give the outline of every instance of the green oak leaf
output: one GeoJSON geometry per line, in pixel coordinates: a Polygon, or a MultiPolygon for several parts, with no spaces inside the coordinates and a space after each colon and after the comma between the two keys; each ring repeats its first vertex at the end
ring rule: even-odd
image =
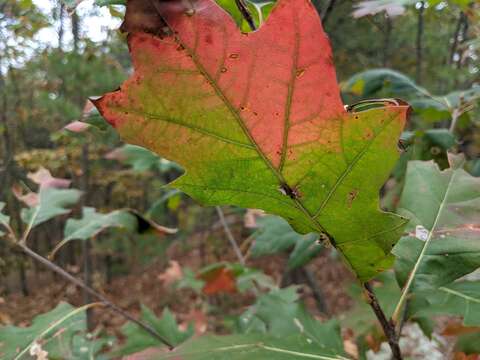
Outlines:
{"type": "Polygon", "coordinates": [[[106,214],[98,213],[95,208],[88,207],[84,207],[81,219],[68,218],[64,230],[64,238],[52,251],[51,256],[54,256],[61,247],[72,240],[86,240],[95,237],[102,232],[108,229],[115,228],[131,233],[144,233],[151,230],[155,231],[160,234],[173,234],[177,230],[163,227],[144,217],[137,212],[131,209],[124,209],[116,210],[106,214]]]}
{"type": "Polygon", "coordinates": [[[158,169],[160,171],[168,171],[172,169],[181,170],[177,164],[161,158],[157,155],[149,150],[139,146],[126,144],[119,148],[118,148],[107,154],[106,158],[110,159],[114,159],[131,166],[134,171],[142,172],[154,169],[158,169]]]}
{"type": "Polygon", "coordinates": [[[287,265],[290,270],[304,265],[317,255],[323,249],[322,245],[317,243],[318,235],[314,234],[300,235],[293,230],[287,221],[277,216],[269,216],[261,217],[257,219],[258,229],[251,235],[254,239],[254,243],[251,249],[251,256],[256,257],[275,254],[286,251],[291,251],[287,265]]]}
{"type": "MultiPolygon", "coordinates": [[[[169,341],[172,345],[177,346],[193,336],[194,332],[193,324],[190,324],[186,331],[179,330],[177,323],[173,315],[168,308],[165,308],[160,319],[156,316],[154,312],[142,304],[141,311],[141,320],[156,330],[161,336],[169,341]]],[[[148,333],[137,325],[129,322],[122,327],[122,332],[126,338],[126,342],[116,353],[117,356],[135,353],[151,347],[157,347],[160,345],[157,339],[153,338],[151,334],[148,333]]]]}
{"type": "Polygon", "coordinates": [[[431,317],[437,315],[448,315],[459,316],[463,318],[463,322],[465,326],[480,326],[480,281],[462,281],[446,285],[433,290],[427,290],[415,292],[408,306],[408,316],[414,318],[431,317]]]}
{"type": "Polygon", "coordinates": [[[23,360],[31,359],[29,352],[31,348],[36,343],[40,345],[44,351],[48,352],[48,359],[63,359],[69,353],[70,349],[64,347],[69,344],[77,333],[86,330],[85,311],[81,308],[76,308],[66,303],[62,302],[55,308],[49,312],[38,316],[33,319],[31,326],[23,328],[9,325],[0,328],[0,359],[23,360]]]}
{"type": "MultiPolygon", "coordinates": [[[[282,338],[274,337],[270,335],[253,334],[247,334],[223,336],[215,336],[209,335],[191,340],[170,353],[157,354],[149,358],[158,360],[167,359],[202,360],[220,359],[239,360],[265,359],[286,360],[298,359],[339,360],[347,360],[347,358],[339,354],[335,351],[321,346],[314,342],[309,342],[305,336],[301,335],[290,335],[282,338]]],[[[330,333],[329,336],[337,336],[330,333]]]]}
{"type": "Polygon", "coordinates": [[[399,207],[399,213],[411,219],[407,229],[409,234],[400,240],[392,252],[397,256],[396,269],[397,278],[402,285],[406,283],[408,278],[411,278],[411,291],[433,289],[448,284],[480,267],[480,179],[472,176],[462,169],[463,158],[450,156],[451,168],[441,171],[433,161],[426,162],[416,161],[409,162],[406,175],[406,181],[399,207]]]}
{"type": "Polygon", "coordinates": [[[34,206],[22,209],[21,213],[21,217],[24,222],[34,227],[51,219],[57,216],[67,214],[72,210],[68,208],[76,204],[79,200],[82,193],[81,191],[74,189],[59,189],[51,187],[40,188],[38,195],[38,203],[34,206]]]}

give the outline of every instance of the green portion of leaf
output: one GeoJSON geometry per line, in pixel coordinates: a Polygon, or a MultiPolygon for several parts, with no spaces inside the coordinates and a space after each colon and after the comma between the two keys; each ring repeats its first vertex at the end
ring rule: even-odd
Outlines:
{"type": "Polygon", "coordinates": [[[24,328],[9,326],[0,327],[0,358],[12,360],[14,359],[23,360],[30,359],[29,350],[35,341],[42,344],[42,349],[48,352],[50,359],[63,359],[68,352],[73,336],[79,332],[85,330],[85,311],[80,311],[66,303],[60,303],[56,308],[49,312],[35,317],[30,327],[24,328]]]}
{"type": "Polygon", "coordinates": [[[256,303],[239,317],[237,325],[237,330],[242,333],[268,333],[275,336],[282,337],[287,337],[293,334],[303,335],[308,343],[313,343],[321,348],[333,350],[337,354],[343,354],[344,352],[342,339],[340,335],[340,328],[338,322],[334,320],[321,323],[310,315],[299,301],[296,287],[289,287],[282,289],[273,289],[268,293],[258,297],[256,303]]]}
{"type": "Polygon", "coordinates": [[[258,219],[257,221],[259,228],[252,235],[255,241],[251,251],[252,256],[256,257],[275,254],[280,252],[291,251],[287,266],[291,269],[305,265],[318,254],[322,250],[323,246],[317,243],[318,235],[314,234],[301,235],[295,232],[288,223],[288,222],[281,218],[276,216],[266,216],[258,219]]]}
{"type": "Polygon", "coordinates": [[[448,150],[456,144],[456,140],[452,132],[447,129],[430,129],[425,132],[425,137],[432,145],[437,146],[444,150],[448,150]]]}
{"type": "Polygon", "coordinates": [[[274,281],[271,277],[267,275],[263,272],[256,269],[244,268],[242,272],[236,276],[236,283],[237,287],[240,292],[244,292],[251,289],[256,288],[256,284],[257,285],[263,288],[271,289],[276,288],[274,281]]]}
{"type": "Polygon", "coordinates": [[[343,84],[342,91],[364,98],[372,97],[376,95],[380,92],[385,92],[389,95],[397,96],[406,95],[410,96],[415,95],[420,96],[429,92],[415,84],[415,82],[405,75],[399,72],[389,69],[381,69],[383,68],[364,71],[356,74],[343,84]]]}
{"type": "Polygon", "coordinates": [[[397,256],[396,270],[397,276],[401,284],[405,284],[410,273],[414,270],[411,290],[431,289],[448,284],[480,267],[480,219],[478,215],[480,210],[480,179],[473,177],[458,166],[462,165],[464,160],[451,158],[451,162],[455,163],[452,168],[442,171],[432,162],[411,161],[408,165],[405,187],[401,198],[399,212],[411,219],[408,227],[409,235],[402,238],[392,252],[397,256]],[[425,237],[422,241],[416,237],[421,229],[426,229],[425,237]]]}
{"type": "MultiPolygon", "coordinates": [[[[169,341],[172,345],[177,346],[192,336],[195,331],[191,323],[185,332],[180,331],[173,315],[168,308],[164,309],[161,319],[157,318],[155,314],[150,309],[143,305],[142,304],[141,315],[141,320],[151,326],[164,338],[169,341]]],[[[135,353],[151,347],[163,346],[158,340],[137,325],[129,322],[122,327],[122,332],[126,338],[126,342],[116,353],[117,356],[135,353]]]]}
{"type": "Polygon", "coordinates": [[[149,150],[139,146],[126,144],[110,153],[108,157],[112,159],[116,159],[132,167],[134,171],[143,172],[148,170],[157,169],[160,171],[168,171],[172,169],[181,170],[181,169],[177,164],[161,158],[157,155],[149,150]]]}
{"type": "MultiPolygon", "coordinates": [[[[245,2],[257,28],[258,28],[264,24],[276,2],[276,0],[245,0],[245,2]]],[[[220,6],[230,14],[235,22],[238,26],[243,32],[248,32],[252,31],[252,30],[237,6],[235,0],[215,0],[218,5],[220,6]]]]}
{"type": "Polygon", "coordinates": [[[95,209],[90,207],[83,207],[82,219],[75,219],[71,218],[67,220],[64,231],[64,238],[55,248],[52,252],[52,256],[65,244],[73,240],[84,240],[92,238],[104,231],[111,228],[121,229],[127,232],[143,234],[152,229],[161,234],[173,234],[177,230],[163,227],[144,217],[135,211],[130,209],[126,209],[116,210],[107,214],[97,213],[95,209]]]}
{"type": "Polygon", "coordinates": [[[90,207],[84,207],[82,217],[81,219],[68,218],[64,231],[64,237],[63,242],[67,242],[75,239],[84,240],[97,236],[101,232],[109,228],[120,228],[130,232],[136,231],[138,224],[137,218],[125,210],[117,210],[107,214],[97,213],[95,209],[90,207]]]}
{"type": "Polygon", "coordinates": [[[295,320],[298,314],[304,310],[298,300],[297,287],[287,287],[289,288],[279,289],[272,291],[267,294],[261,295],[257,300],[254,306],[250,307],[239,319],[239,329],[243,332],[248,332],[267,331],[278,336],[286,336],[300,331],[298,324],[295,320]]]}
{"type": "Polygon", "coordinates": [[[323,249],[323,245],[318,242],[318,236],[312,234],[306,235],[299,241],[295,243],[295,246],[289,257],[287,264],[288,269],[294,269],[302,266],[307,264],[319,254],[323,249]]]}
{"type": "Polygon", "coordinates": [[[420,291],[416,292],[409,304],[408,313],[410,317],[430,317],[436,315],[451,315],[463,317],[465,326],[480,326],[480,281],[464,281],[437,288],[439,289],[420,291]]]}
{"type": "Polygon", "coordinates": [[[323,348],[314,342],[309,343],[304,336],[298,335],[292,335],[282,338],[277,338],[260,334],[245,334],[243,335],[219,336],[205,336],[188,342],[176,350],[170,353],[160,354],[150,358],[153,359],[174,359],[195,360],[221,360],[225,359],[234,360],[251,360],[270,359],[281,360],[304,359],[334,360],[339,359],[346,359],[332,350],[323,348]]]}
{"type": "Polygon", "coordinates": [[[474,102],[480,100],[480,86],[474,84],[470,89],[466,90],[461,90],[452,92],[446,95],[445,96],[445,100],[449,107],[454,108],[459,108],[463,105],[474,102]]]}
{"type": "Polygon", "coordinates": [[[281,218],[276,216],[265,216],[257,219],[258,228],[252,235],[254,239],[254,243],[251,249],[251,256],[256,257],[275,254],[279,252],[286,251],[292,248],[297,242],[302,240],[305,237],[297,233],[292,229],[288,222],[281,218]]]}
{"type": "Polygon", "coordinates": [[[23,221],[33,227],[49,220],[57,216],[66,214],[71,211],[69,208],[77,203],[82,193],[79,190],[73,189],[41,188],[38,194],[38,205],[27,209],[22,209],[21,216],[23,221]]]}
{"type": "Polygon", "coordinates": [[[459,336],[455,345],[455,350],[463,352],[467,354],[479,354],[480,352],[480,331],[475,333],[461,335],[459,336]]]}
{"type": "Polygon", "coordinates": [[[127,4],[127,0],[95,0],[95,5],[100,6],[121,5],[125,5],[127,4]]]}
{"type": "MultiPolygon", "coordinates": [[[[103,353],[104,350],[111,349],[116,340],[114,337],[103,336],[99,337],[88,334],[82,333],[80,334],[76,334],[72,339],[70,348],[68,350],[69,354],[61,359],[76,360],[109,360],[111,359],[108,353],[103,353]]],[[[86,325],[85,327],[85,333],[86,331],[86,325]]]]}
{"type": "Polygon", "coordinates": [[[188,267],[182,267],[183,277],[174,285],[178,289],[191,289],[195,291],[196,293],[200,294],[202,289],[205,285],[205,281],[198,279],[194,271],[188,267]]]}

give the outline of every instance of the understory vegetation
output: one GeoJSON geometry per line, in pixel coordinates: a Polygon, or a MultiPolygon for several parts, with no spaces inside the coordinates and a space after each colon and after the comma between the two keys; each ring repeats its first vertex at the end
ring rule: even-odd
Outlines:
{"type": "Polygon", "coordinates": [[[0,0],[0,360],[51,359],[230,359],[430,359],[474,360],[480,358],[480,2],[468,0],[187,0],[0,0]]]}

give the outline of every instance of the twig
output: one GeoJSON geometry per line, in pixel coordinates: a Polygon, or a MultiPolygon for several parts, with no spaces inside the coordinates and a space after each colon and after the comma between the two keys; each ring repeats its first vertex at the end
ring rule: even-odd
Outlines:
{"type": "Polygon", "coordinates": [[[86,292],[99,300],[106,306],[122,316],[140,327],[169,348],[171,351],[174,347],[172,344],[149,325],[138,320],[128,313],[110,301],[101,294],[86,285],[81,281],[70,274],[60,267],[35,252],[21,242],[17,242],[16,245],[20,247],[23,251],[23,252],[49,269],[85,291],[86,292]]]}
{"type": "Polygon", "coordinates": [[[398,360],[402,360],[402,356],[400,350],[397,336],[395,328],[395,325],[392,320],[387,320],[386,316],[381,307],[376,296],[373,291],[372,286],[368,283],[364,283],[364,288],[368,299],[368,303],[374,312],[380,324],[387,339],[392,352],[393,359],[398,360]]]}
{"type": "Polygon", "coordinates": [[[247,22],[252,31],[254,31],[257,29],[255,23],[251,14],[245,2],[245,0],[235,0],[235,3],[242,16],[247,22]]]}
{"type": "Polygon", "coordinates": [[[239,261],[242,265],[245,265],[245,260],[239,247],[225,219],[225,217],[223,211],[220,206],[216,206],[216,210],[228,239],[231,244],[236,255],[239,261]]]}

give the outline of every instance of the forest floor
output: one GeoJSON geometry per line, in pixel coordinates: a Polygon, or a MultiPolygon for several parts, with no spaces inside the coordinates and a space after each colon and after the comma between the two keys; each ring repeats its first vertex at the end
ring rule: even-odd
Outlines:
{"type": "MultiPolygon", "coordinates": [[[[168,265],[165,261],[156,261],[145,268],[134,270],[129,274],[114,277],[110,285],[105,284],[104,277],[98,274],[94,278],[95,288],[119,306],[138,317],[141,303],[147,306],[160,316],[163,308],[168,307],[175,315],[181,327],[195,320],[197,332],[213,331],[222,333],[226,331],[222,320],[225,316],[241,314],[256,299],[250,294],[237,294],[199,295],[188,289],[175,290],[161,278],[166,272],[168,265]]],[[[61,300],[77,306],[82,304],[84,298],[80,289],[45,271],[35,274],[30,270],[28,279],[30,295],[25,296],[18,291],[0,298],[0,325],[13,324],[17,326],[27,326],[36,315],[49,311],[61,300]]],[[[308,269],[316,280],[318,287],[322,292],[329,315],[337,315],[344,312],[351,307],[352,302],[347,293],[348,287],[353,280],[353,276],[343,264],[331,256],[330,251],[325,251],[308,265],[308,269]]],[[[249,266],[262,270],[280,284],[286,263],[286,257],[278,255],[249,260],[249,266]]],[[[173,246],[168,250],[167,259],[176,261],[182,268],[186,266],[194,270],[202,267],[200,249],[194,246],[187,251],[181,246],[173,246]]],[[[125,323],[125,319],[113,312],[100,308],[94,310],[95,323],[112,334],[120,335],[120,328],[125,323]]],[[[326,316],[318,311],[317,304],[310,287],[301,284],[300,294],[308,309],[320,319],[326,316]]]]}

